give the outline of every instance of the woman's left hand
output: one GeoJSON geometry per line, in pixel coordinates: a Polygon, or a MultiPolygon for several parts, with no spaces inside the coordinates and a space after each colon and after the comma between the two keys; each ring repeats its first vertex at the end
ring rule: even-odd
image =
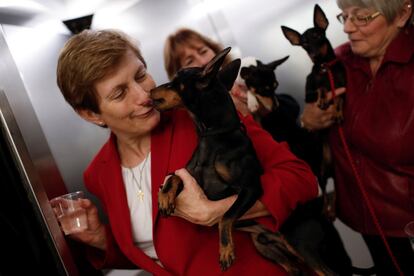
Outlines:
{"type": "Polygon", "coordinates": [[[217,223],[228,209],[232,205],[236,198],[236,196],[232,196],[218,201],[210,201],[206,196],[201,188],[193,177],[189,173],[186,169],[179,169],[174,173],[181,178],[184,184],[183,190],[180,193],[176,199],[175,204],[175,209],[173,215],[183,218],[193,223],[207,226],[211,226],[217,223]]]}

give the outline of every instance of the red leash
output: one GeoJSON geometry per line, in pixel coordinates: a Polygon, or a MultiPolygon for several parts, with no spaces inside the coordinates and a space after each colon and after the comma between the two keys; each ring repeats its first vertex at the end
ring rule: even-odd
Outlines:
{"type": "MultiPolygon", "coordinates": [[[[373,219],[376,228],[379,233],[384,244],[386,248],[387,252],[391,259],[400,276],[404,275],[389,245],[374,209],[371,201],[365,188],[363,184],[359,173],[355,165],[354,159],[353,159],[350,151],[343,131],[343,127],[339,124],[339,132],[340,136],[345,152],[350,163],[358,185],[359,189],[362,194],[368,208],[370,214],[373,219]]],[[[339,60],[336,59],[324,65],[328,75],[332,93],[333,97],[332,99],[336,98],[335,89],[334,78],[332,73],[329,67],[339,60]]]]}

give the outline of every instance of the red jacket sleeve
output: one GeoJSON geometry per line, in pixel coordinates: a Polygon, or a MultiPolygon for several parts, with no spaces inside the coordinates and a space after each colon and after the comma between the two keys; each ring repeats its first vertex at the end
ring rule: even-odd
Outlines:
{"type": "Polygon", "coordinates": [[[264,170],[261,181],[264,192],[260,200],[266,207],[271,214],[272,218],[267,217],[259,218],[256,220],[273,231],[277,230],[299,203],[303,203],[317,196],[318,192],[317,180],[308,165],[303,161],[297,158],[294,154],[289,151],[287,143],[278,143],[264,130],[254,121],[253,117],[249,115],[241,118],[246,127],[248,135],[252,141],[258,157],[264,170]]]}

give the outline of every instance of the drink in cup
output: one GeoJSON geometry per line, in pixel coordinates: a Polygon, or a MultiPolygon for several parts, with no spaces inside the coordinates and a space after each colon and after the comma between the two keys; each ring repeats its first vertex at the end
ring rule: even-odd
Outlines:
{"type": "Polygon", "coordinates": [[[62,195],[51,200],[51,204],[65,234],[67,235],[83,231],[83,230],[87,229],[87,219],[86,210],[80,206],[80,199],[84,198],[84,194],[82,191],[78,191],[68,194],[62,195]]]}

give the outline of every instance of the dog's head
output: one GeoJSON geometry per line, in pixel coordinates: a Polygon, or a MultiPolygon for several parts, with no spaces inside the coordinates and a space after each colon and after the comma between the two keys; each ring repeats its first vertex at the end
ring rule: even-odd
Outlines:
{"type": "Polygon", "coordinates": [[[160,111],[168,110],[176,107],[183,106],[195,114],[202,112],[206,112],[206,108],[210,108],[225,98],[229,98],[229,91],[232,87],[240,66],[240,59],[235,60],[220,70],[226,56],[230,51],[231,47],[228,47],[214,57],[208,64],[203,67],[196,67],[184,68],[178,71],[172,81],[159,86],[151,90],[151,96],[155,108],[160,111]]]}
{"type": "Polygon", "coordinates": [[[289,40],[292,45],[302,46],[306,51],[314,63],[316,63],[325,57],[331,47],[329,42],[326,36],[326,30],[329,23],[325,15],[320,6],[316,4],[314,8],[314,27],[308,29],[302,34],[292,29],[285,26],[281,26],[284,36],[289,40]]]}
{"type": "Polygon", "coordinates": [[[246,67],[242,66],[240,70],[240,76],[244,81],[248,89],[254,91],[255,93],[265,97],[273,97],[278,86],[278,82],[276,77],[275,70],[278,66],[287,60],[289,56],[283,58],[272,62],[267,64],[263,64],[260,60],[256,60],[256,65],[250,65],[246,67]]]}

